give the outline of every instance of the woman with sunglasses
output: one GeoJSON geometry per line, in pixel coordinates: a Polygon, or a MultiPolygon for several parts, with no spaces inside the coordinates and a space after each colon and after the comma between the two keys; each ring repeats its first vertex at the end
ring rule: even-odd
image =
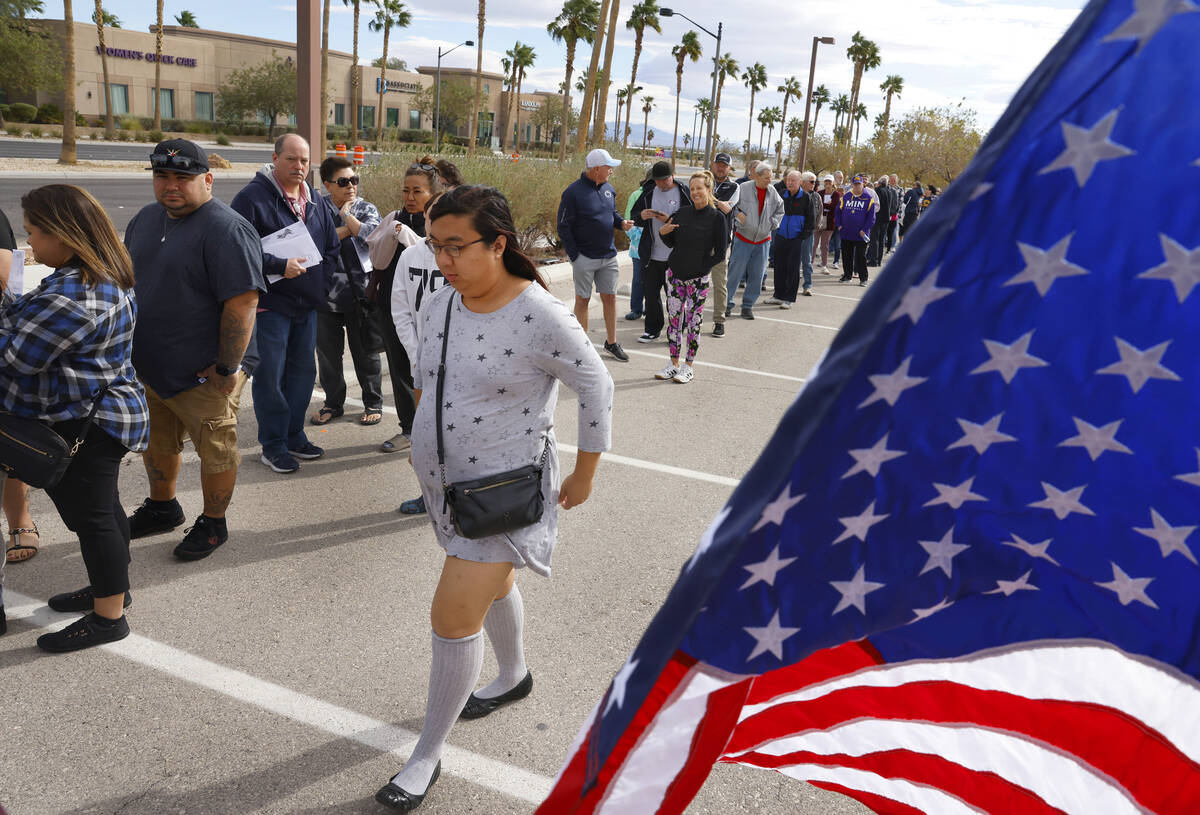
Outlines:
{"type": "Polygon", "coordinates": [[[557,534],[557,509],[572,509],[588,499],[602,451],[609,449],[613,382],[594,347],[569,310],[546,289],[532,261],[519,251],[509,205],[500,191],[465,185],[443,195],[430,210],[428,243],[449,286],[437,291],[422,310],[424,327],[414,369],[419,402],[412,457],[430,513],[436,539],[446,555],[432,603],[432,660],[425,717],[420,738],[404,767],[375,795],[378,802],[403,812],[418,807],[437,778],[446,739],[455,720],[479,718],[530,694],[533,684],[523,651],[523,601],[514,581],[516,569],[523,567],[548,578],[557,534]],[[541,521],[500,535],[470,539],[460,534],[443,501],[443,484],[493,475],[544,460],[541,521]],[[559,381],[578,394],[578,448],[574,470],[559,486],[554,421],[559,381]],[[497,658],[499,677],[472,694],[481,671],[484,653],[482,631],[486,631],[497,658]],[[439,471],[438,435],[444,448],[444,479],[439,471]]]}

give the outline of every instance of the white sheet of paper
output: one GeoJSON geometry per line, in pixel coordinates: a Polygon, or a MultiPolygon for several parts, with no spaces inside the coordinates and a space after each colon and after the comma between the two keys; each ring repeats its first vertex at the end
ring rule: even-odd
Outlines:
{"type": "MultiPolygon", "coordinates": [[[[322,257],[307,229],[300,222],[289,225],[271,234],[261,238],[262,252],[281,258],[304,258],[303,268],[310,268],[321,263],[322,257]]],[[[267,275],[267,281],[273,283],[282,279],[284,275],[267,275]]]]}
{"type": "Polygon", "coordinates": [[[12,251],[12,263],[7,288],[17,296],[24,293],[24,266],[25,254],[24,250],[16,249],[12,251]]]}

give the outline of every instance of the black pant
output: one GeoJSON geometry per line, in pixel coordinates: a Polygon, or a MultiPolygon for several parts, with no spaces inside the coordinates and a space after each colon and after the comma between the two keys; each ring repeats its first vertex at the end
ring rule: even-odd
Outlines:
{"type": "Polygon", "coordinates": [[[666,285],[666,273],[668,266],[667,261],[643,260],[642,278],[644,298],[645,332],[652,335],[659,335],[662,331],[665,324],[665,319],[662,300],[666,285]]]}
{"type": "Polygon", "coordinates": [[[785,302],[794,303],[797,297],[801,277],[802,247],[805,239],[801,237],[787,238],[780,236],[771,242],[775,253],[775,277],[774,298],[785,302]]]}
{"type": "Polygon", "coordinates": [[[856,272],[861,282],[868,282],[868,272],[866,256],[867,242],[860,240],[853,241],[842,238],[844,266],[842,281],[850,280],[856,272]]]}
{"type": "Polygon", "coordinates": [[[877,265],[881,264],[884,251],[884,244],[887,232],[890,227],[890,222],[886,220],[876,220],[870,234],[870,241],[866,257],[866,262],[870,264],[877,265]]]}
{"type": "Polygon", "coordinates": [[[905,213],[901,221],[899,233],[902,238],[908,229],[917,221],[917,214],[915,211],[910,213],[905,213]]]}
{"type": "MultiPolygon", "coordinates": [[[[379,286],[376,295],[378,322],[385,341],[385,353],[389,370],[394,401],[402,433],[411,434],[416,407],[415,396],[409,358],[396,332],[391,313],[391,294],[395,272],[394,267],[381,270],[379,286]]],[[[398,248],[397,254],[403,250],[398,248]]]]}
{"type": "Polygon", "coordinates": [[[348,344],[356,377],[360,386],[365,410],[379,411],[382,407],[381,381],[382,365],[379,353],[365,349],[363,342],[363,319],[375,320],[373,308],[370,316],[365,315],[362,309],[356,306],[352,310],[344,312],[318,312],[316,346],[319,382],[325,393],[325,406],[342,410],[346,398],[347,386],[342,367],[344,345],[348,344]]]}
{"type": "MultiPolygon", "coordinates": [[[[118,495],[118,478],[121,459],[129,450],[94,423],[59,484],[45,490],[54,503],[65,525],[79,537],[82,556],[95,597],[107,597],[123,593],[129,589],[130,527],[118,495]]],[[[66,439],[73,441],[84,419],[53,424],[53,429],[66,439]]]]}

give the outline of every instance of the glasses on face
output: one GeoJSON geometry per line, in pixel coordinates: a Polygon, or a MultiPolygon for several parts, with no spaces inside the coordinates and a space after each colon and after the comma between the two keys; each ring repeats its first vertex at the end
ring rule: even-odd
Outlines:
{"type": "Polygon", "coordinates": [[[177,171],[189,173],[199,170],[207,172],[208,168],[199,161],[190,157],[186,156],[159,154],[151,154],[150,161],[152,169],[157,169],[177,171]]]}
{"type": "Polygon", "coordinates": [[[356,187],[360,184],[360,176],[356,175],[353,175],[348,177],[340,177],[336,179],[337,186],[344,188],[352,185],[356,187]]]}
{"type": "Polygon", "coordinates": [[[466,247],[476,243],[484,242],[486,239],[482,237],[464,244],[439,244],[431,240],[427,240],[427,247],[434,253],[435,258],[443,252],[452,259],[458,259],[466,247]]]}

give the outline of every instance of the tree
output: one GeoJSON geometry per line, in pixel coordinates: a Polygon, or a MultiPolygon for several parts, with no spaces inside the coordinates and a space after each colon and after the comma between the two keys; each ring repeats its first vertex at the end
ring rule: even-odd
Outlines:
{"type": "MultiPolygon", "coordinates": [[[[635,31],[635,41],[634,54],[631,73],[630,87],[636,85],[637,74],[643,45],[644,30],[649,27],[662,34],[661,23],[658,16],[659,8],[654,0],[643,0],[633,6],[630,17],[626,24],[626,28],[635,31]]],[[[632,109],[633,96],[628,99],[629,104],[626,111],[625,135],[622,146],[627,149],[627,139],[629,131],[630,115],[632,109]]]]}
{"type": "MultiPolygon", "coordinates": [[[[62,140],[58,164],[77,164],[76,125],[76,109],[74,92],[65,92],[64,97],[62,140]]],[[[65,62],[62,80],[65,89],[75,88],[74,28],[72,0],[64,0],[64,26],[65,40],[64,44],[65,62]]],[[[0,117],[0,125],[4,124],[0,117]]]]}
{"type": "MultiPolygon", "coordinates": [[[[695,106],[700,115],[699,127],[702,131],[712,114],[712,104],[710,99],[706,98],[701,98],[696,101],[695,106]]],[[[694,134],[692,139],[693,147],[692,164],[695,164],[695,156],[696,134],[694,134]]]]}
{"type": "MultiPolygon", "coordinates": [[[[456,132],[461,125],[468,123],[472,111],[474,95],[473,88],[468,84],[443,78],[441,85],[440,100],[440,119],[438,109],[437,85],[433,84],[424,87],[413,95],[410,101],[410,109],[417,110],[423,117],[428,117],[441,132],[456,132]]],[[[487,93],[483,97],[486,102],[487,93]]]]}
{"type": "MultiPolygon", "coordinates": [[[[353,46],[351,80],[352,88],[349,111],[350,125],[350,139],[352,143],[358,140],[359,131],[358,108],[361,69],[359,65],[359,40],[361,0],[342,0],[344,6],[348,5],[353,7],[353,46]]],[[[365,0],[374,4],[376,0],[365,0]]]]}
{"type": "MultiPolygon", "coordinates": [[[[790,141],[789,148],[789,162],[794,161],[796,156],[797,148],[797,143],[803,134],[804,130],[803,122],[795,116],[792,119],[788,120],[785,126],[785,131],[786,135],[790,141]]],[[[801,166],[799,169],[804,170],[801,166]]]]}
{"type": "MultiPolygon", "coordinates": [[[[757,62],[743,72],[743,84],[751,91],[749,121],[747,135],[747,143],[750,141],[754,119],[754,107],[756,92],[766,87],[768,83],[768,79],[765,66],[757,62]]],[[[761,149],[761,132],[759,146],[761,149]]],[[[747,144],[746,150],[749,151],[749,144],[747,144]]]]}
{"type": "Polygon", "coordinates": [[[482,101],[482,76],[483,42],[486,16],[485,11],[485,0],[479,0],[477,15],[477,38],[476,42],[477,54],[477,68],[475,76],[474,101],[470,124],[470,134],[469,149],[472,154],[476,151],[479,122],[479,112],[482,101]]]}
{"type": "Polygon", "coordinates": [[[983,136],[977,130],[975,112],[960,105],[938,108],[922,108],[909,113],[891,125],[887,150],[887,160],[893,171],[905,177],[916,178],[932,182],[935,178],[949,184],[963,171],[979,147],[983,136]]]}
{"type": "MultiPolygon", "coordinates": [[[[406,72],[409,70],[406,60],[396,57],[388,57],[387,68],[390,70],[402,71],[406,72]]],[[[376,68],[380,67],[382,59],[380,56],[371,61],[371,67],[376,68]]]]}
{"type": "Polygon", "coordinates": [[[842,124],[842,117],[848,114],[850,109],[850,104],[848,95],[841,93],[831,105],[831,109],[835,114],[835,120],[834,131],[839,130],[842,124]]]}
{"type": "MultiPolygon", "coordinates": [[[[547,25],[547,31],[554,42],[565,42],[567,50],[562,109],[562,118],[564,122],[570,120],[570,91],[577,43],[581,40],[589,44],[594,41],[600,8],[598,0],[566,0],[558,16],[547,25]]],[[[566,155],[567,132],[565,129],[559,145],[559,161],[565,161],[566,155]]],[[[622,102],[620,90],[618,91],[618,109],[622,102]]]]}
{"type": "Polygon", "coordinates": [[[268,120],[268,137],[273,139],[273,131],[278,115],[293,115],[297,109],[297,73],[293,64],[274,54],[271,59],[257,65],[233,71],[218,93],[218,116],[225,121],[240,120],[250,115],[263,114],[268,120]]]}
{"type": "Polygon", "coordinates": [[[812,123],[812,129],[815,134],[820,111],[822,106],[830,104],[831,100],[831,96],[830,92],[826,86],[822,84],[817,87],[813,94],[812,101],[815,106],[815,111],[812,123]]]}
{"type": "Polygon", "coordinates": [[[103,25],[113,28],[122,28],[121,20],[115,14],[104,10],[97,3],[97,10],[92,21],[99,23],[102,21],[103,25]]]}
{"type": "Polygon", "coordinates": [[[645,96],[643,102],[642,110],[645,115],[642,146],[642,153],[644,154],[647,143],[648,125],[648,117],[654,106],[653,104],[654,100],[652,96],[645,96]]]}
{"type": "Polygon", "coordinates": [[[516,114],[516,135],[513,143],[515,148],[519,153],[520,143],[520,109],[519,102],[522,84],[528,68],[534,64],[536,57],[533,47],[517,41],[511,49],[505,52],[511,67],[512,84],[515,85],[515,96],[510,90],[510,106],[515,106],[516,114]]]}
{"type": "Polygon", "coordinates": [[[556,133],[561,142],[565,141],[572,128],[577,124],[578,116],[573,108],[566,112],[567,117],[564,124],[564,110],[552,100],[548,101],[531,114],[529,122],[536,128],[540,129],[543,135],[543,141],[552,143],[556,133]]]}
{"type": "Polygon", "coordinates": [[[619,0],[611,0],[605,47],[603,68],[597,76],[595,112],[593,118],[593,131],[592,142],[599,145],[603,145],[606,129],[606,115],[608,96],[611,80],[612,59],[617,31],[617,26],[619,14],[619,0]]]}
{"type": "Polygon", "coordinates": [[[383,32],[383,48],[380,67],[376,140],[382,140],[385,122],[384,94],[386,90],[386,76],[390,31],[393,27],[404,28],[411,24],[411,14],[400,0],[376,0],[378,7],[375,16],[367,25],[372,32],[383,32]]]}
{"type": "MultiPolygon", "coordinates": [[[[782,109],[775,123],[782,123],[786,121],[787,117],[787,109],[790,98],[798,98],[805,92],[799,81],[793,76],[785,80],[782,84],[777,87],[777,91],[784,94],[784,100],[782,109]]],[[[782,166],[782,137],[776,155],[776,166],[782,166]]]]}
{"type": "MultiPolygon", "coordinates": [[[[728,52],[719,59],[717,64],[718,78],[718,86],[716,98],[712,114],[713,144],[717,141],[715,133],[719,121],[720,107],[724,83],[727,77],[738,78],[740,67],[728,52]]],[[[706,165],[711,156],[705,156],[706,165]]]]}
{"type": "Polygon", "coordinates": [[[889,75],[880,86],[886,97],[885,107],[882,124],[880,130],[885,143],[887,139],[887,133],[890,122],[890,108],[893,96],[899,97],[903,90],[904,79],[898,75],[889,75]]]}
{"type": "MultiPolygon", "coordinates": [[[[158,0],[158,21],[154,27],[154,125],[152,129],[162,133],[162,92],[160,81],[162,70],[163,6],[163,0],[158,0]]],[[[330,0],[325,0],[327,6],[330,0]]]]}
{"type": "Polygon", "coordinates": [[[600,67],[600,57],[605,35],[608,25],[607,20],[612,2],[617,0],[602,0],[593,47],[587,74],[589,79],[584,88],[578,128],[578,136],[575,147],[577,154],[582,155],[587,147],[587,138],[595,92],[595,76],[600,67]]]}
{"type": "MultiPolygon", "coordinates": [[[[42,0],[0,0],[0,86],[10,93],[15,91],[56,90],[63,86],[62,65],[63,53],[46,30],[27,20],[25,15],[33,13],[40,14],[44,11],[42,0]]],[[[73,50],[67,50],[66,58],[73,61],[73,50]]],[[[73,108],[73,93],[67,93],[69,97],[73,108]]],[[[0,127],[4,127],[4,119],[0,114],[0,127]]],[[[68,25],[68,36],[73,36],[72,31],[68,25]]]]}
{"type": "MultiPolygon", "coordinates": [[[[760,136],[758,142],[760,149],[763,141],[763,133],[766,129],[769,118],[769,108],[762,108],[756,119],[760,125],[760,136]]],[[[750,155],[750,150],[749,139],[747,139],[746,150],[747,159],[750,155]]]]}
{"type": "Polygon", "coordinates": [[[853,65],[853,74],[849,105],[850,111],[857,111],[859,103],[859,94],[862,76],[864,72],[878,67],[882,62],[877,44],[862,37],[861,32],[856,32],[852,38],[852,44],[847,49],[847,58],[851,60],[853,65]]]}
{"type": "MultiPolygon", "coordinates": [[[[677,87],[675,113],[675,120],[672,144],[672,170],[674,173],[676,162],[676,150],[678,135],[679,113],[683,71],[685,60],[690,59],[695,62],[700,59],[702,51],[697,32],[690,30],[684,34],[680,44],[673,47],[671,52],[676,61],[676,71],[677,87]]],[[[685,132],[684,137],[686,149],[688,137],[685,132]]]]}
{"type": "Polygon", "coordinates": [[[854,116],[854,141],[855,147],[857,147],[859,136],[861,121],[867,119],[869,115],[864,104],[860,103],[858,106],[854,116]]]}
{"type": "Polygon", "coordinates": [[[179,26],[184,27],[199,28],[198,22],[192,12],[184,9],[180,14],[175,17],[176,22],[179,26]]]}
{"type": "Polygon", "coordinates": [[[103,95],[105,111],[105,137],[110,140],[115,135],[111,98],[111,89],[104,36],[105,14],[101,5],[101,0],[95,0],[95,11],[93,15],[93,20],[97,27],[97,35],[102,65],[103,89],[103,95]]]}

